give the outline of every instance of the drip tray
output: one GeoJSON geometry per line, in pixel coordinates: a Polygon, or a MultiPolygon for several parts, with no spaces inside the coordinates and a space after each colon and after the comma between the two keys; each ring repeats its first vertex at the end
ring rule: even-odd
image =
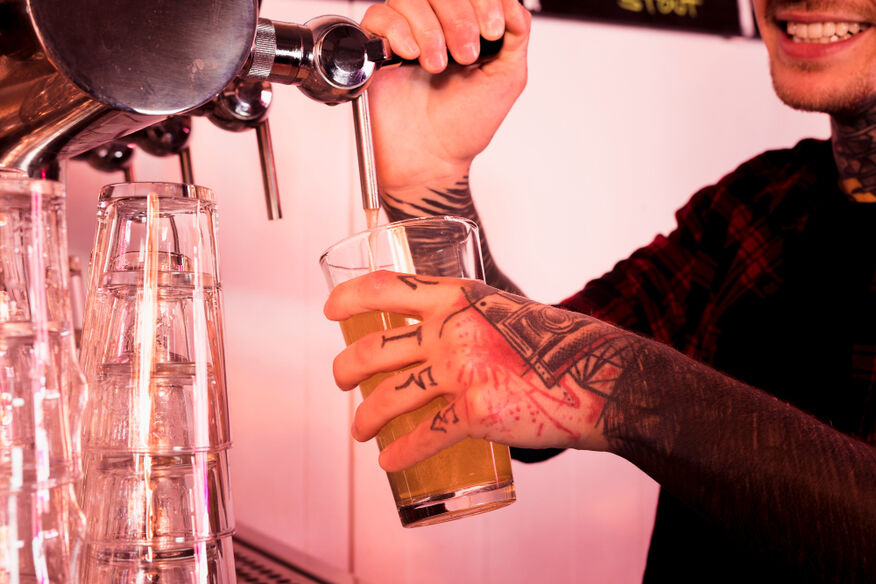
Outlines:
{"type": "Polygon", "coordinates": [[[322,584],[327,581],[315,577],[283,562],[278,561],[245,543],[234,539],[233,544],[235,565],[238,584],[322,584]]]}
{"type": "Polygon", "coordinates": [[[347,573],[336,569],[315,558],[290,547],[258,531],[238,525],[233,540],[234,559],[238,584],[362,584],[360,580],[347,573]]]}

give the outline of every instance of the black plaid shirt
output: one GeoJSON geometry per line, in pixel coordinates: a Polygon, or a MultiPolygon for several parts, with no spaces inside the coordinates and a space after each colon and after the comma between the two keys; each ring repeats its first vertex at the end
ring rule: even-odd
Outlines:
{"type": "MultiPolygon", "coordinates": [[[[876,205],[852,202],[838,189],[838,175],[828,141],[803,140],[792,149],[767,152],[744,164],[715,185],[702,189],[677,214],[678,227],[669,236],[660,236],[561,304],[568,309],[584,312],[668,344],[691,357],[791,403],[840,430],[876,444],[874,383],[876,368],[876,205]]],[[[645,580],[656,582],[767,581],[770,572],[676,500],[664,492],[660,498],[645,580]]],[[[527,459],[525,452],[516,451],[517,457],[527,459]]]]}

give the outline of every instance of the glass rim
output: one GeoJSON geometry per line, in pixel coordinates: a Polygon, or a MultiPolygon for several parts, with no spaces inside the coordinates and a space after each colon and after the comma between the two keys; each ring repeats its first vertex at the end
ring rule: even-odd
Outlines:
{"type": "Polygon", "coordinates": [[[32,196],[34,193],[34,187],[38,188],[40,194],[47,195],[55,197],[66,198],[66,192],[64,184],[57,180],[41,178],[33,178],[28,176],[23,172],[15,172],[17,169],[0,168],[0,193],[7,196],[12,195],[14,196],[19,195],[32,196]]]}
{"type": "Polygon", "coordinates": [[[150,191],[162,191],[160,196],[196,200],[208,202],[214,202],[214,191],[209,187],[188,183],[169,181],[132,181],[107,184],[101,187],[99,194],[99,204],[103,204],[124,199],[134,199],[147,197],[150,191]]]}
{"type": "Polygon", "coordinates": [[[29,177],[26,171],[22,169],[11,167],[0,166],[0,179],[6,180],[7,179],[18,179],[29,178],[29,177]]]}
{"type": "Polygon", "coordinates": [[[319,257],[319,264],[334,265],[327,262],[327,257],[334,251],[343,245],[353,240],[358,239],[369,234],[380,231],[389,231],[407,227],[418,224],[443,223],[452,223],[465,224],[477,234],[479,230],[478,225],[472,220],[464,217],[448,215],[437,215],[433,216],[415,217],[383,224],[354,233],[344,238],[329,246],[319,257]]]}

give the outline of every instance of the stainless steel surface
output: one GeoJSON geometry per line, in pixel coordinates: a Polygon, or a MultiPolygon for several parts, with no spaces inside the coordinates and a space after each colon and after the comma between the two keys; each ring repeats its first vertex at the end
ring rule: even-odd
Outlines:
{"type": "Polygon", "coordinates": [[[309,73],[312,66],[313,48],[313,34],[308,28],[296,24],[273,22],[267,19],[259,19],[249,69],[246,75],[248,79],[273,81],[285,84],[299,84],[309,73]]]}
{"type": "Polygon", "coordinates": [[[159,3],[124,0],[97,3],[92,0],[0,0],[0,166],[23,169],[32,176],[59,177],[58,161],[92,149],[111,140],[159,121],[163,116],[188,110],[209,100],[239,74],[249,56],[257,18],[257,0],[193,0],[159,3]]]}
{"type": "Polygon", "coordinates": [[[188,114],[180,116],[171,116],[131,135],[130,139],[145,152],[154,156],[161,157],[174,155],[179,158],[181,179],[183,183],[194,184],[195,181],[189,144],[192,126],[191,118],[188,114]]]}
{"type": "Polygon", "coordinates": [[[47,57],[28,14],[25,0],[0,0],[0,166],[24,170],[33,177],[59,178],[59,160],[101,145],[126,132],[150,124],[156,117],[118,111],[94,100],[56,69],[47,57]]]}
{"type": "Polygon", "coordinates": [[[115,172],[119,171],[126,174],[126,181],[128,175],[131,174],[131,166],[133,162],[134,150],[131,144],[124,140],[112,140],[95,148],[81,156],[91,166],[96,169],[105,172],[115,172]]]}
{"type": "Polygon", "coordinates": [[[115,0],[111,2],[96,2],[92,0],[26,0],[32,25],[47,57],[57,69],[83,91],[98,101],[115,109],[150,115],[170,115],[196,107],[211,99],[239,74],[250,54],[256,26],[258,7],[256,0],[187,0],[183,2],[145,2],[141,0],[115,0]]]}
{"type": "Polygon", "coordinates": [[[279,191],[277,182],[276,169],[273,153],[270,130],[267,118],[255,127],[256,131],[259,153],[261,170],[268,215],[269,220],[282,218],[282,212],[280,204],[279,191]]]}
{"type": "Polygon", "coordinates": [[[262,21],[256,31],[255,46],[248,75],[252,78],[297,85],[301,91],[316,101],[333,105],[354,99],[364,91],[377,67],[377,63],[369,57],[368,50],[370,39],[355,22],[345,17],[328,15],[315,18],[302,25],[284,25],[262,21]]]}
{"type": "Polygon", "coordinates": [[[189,184],[195,184],[191,155],[191,151],[189,147],[185,147],[178,153],[180,164],[182,182],[189,184]]]}
{"type": "Polygon", "coordinates": [[[265,79],[238,79],[227,87],[215,99],[202,109],[208,119],[221,128],[231,131],[240,131],[251,128],[255,129],[268,216],[270,220],[282,218],[276,169],[268,120],[268,115],[273,97],[272,84],[265,79]]]}
{"type": "MultiPolygon", "coordinates": [[[[128,0],[101,3],[94,0],[0,0],[0,167],[22,169],[31,176],[60,178],[60,161],[94,149],[116,139],[184,113],[205,114],[225,129],[257,128],[269,216],[281,215],[268,127],[264,122],[270,102],[270,80],[294,85],[311,98],[330,105],[357,99],[365,90],[378,66],[393,57],[382,40],[367,36],[355,22],[342,16],[321,16],[301,25],[258,19],[258,0],[191,0],[159,3],[128,0]]],[[[190,159],[184,145],[174,151],[179,157],[184,181],[193,180],[190,159]]]]}
{"type": "Polygon", "coordinates": [[[353,101],[353,114],[359,172],[363,206],[364,209],[379,209],[380,205],[379,194],[375,164],[368,98],[367,91],[363,93],[353,101]]]}
{"type": "Polygon", "coordinates": [[[255,79],[237,79],[222,90],[217,97],[199,110],[216,125],[223,129],[236,132],[255,127],[268,116],[273,99],[273,92],[271,83],[265,80],[255,79]]]}

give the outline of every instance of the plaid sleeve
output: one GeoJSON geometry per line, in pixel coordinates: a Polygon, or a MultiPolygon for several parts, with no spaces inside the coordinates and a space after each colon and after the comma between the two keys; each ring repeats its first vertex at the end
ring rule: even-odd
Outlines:
{"type": "Polygon", "coordinates": [[[659,235],[649,244],[615,265],[613,269],[561,303],[560,307],[588,314],[670,345],[692,356],[708,360],[709,348],[719,333],[722,316],[745,295],[763,296],[772,293],[780,283],[786,235],[800,229],[817,188],[811,188],[821,175],[802,162],[814,158],[831,160],[827,143],[807,140],[793,150],[767,152],[745,163],[716,183],[700,190],[676,213],[677,227],[667,236],[659,235]]]}
{"type": "MultiPolygon", "coordinates": [[[[725,319],[732,318],[733,307],[745,302],[745,296],[766,297],[780,288],[785,239],[802,228],[812,205],[823,185],[835,185],[836,179],[829,142],[808,139],[800,142],[794,149],[769,151],[745,163],[715,184],[701,189],[676,214],[677,226],[670,234],[656,236],[652,242],[616,264],[613,269],[558,305],[563,308],[592,315],[600,319],[667,344],[691,357],[710,363],[725,319]]],[[[559,449],[531,450],[512,448],[512,457],[527,462],[545,460],[563,451],[559,449]]]]}
{"type": "Polygon", "coordinates": [[[591,315],[621,327],[679,347],[684,345],[685,330],[692,330],[691,319],[697,319],[706,308],[716,271],[719,253],[727,231],[726,226],[707,230],[707,225],[716,223],[715,206],[720,206],[719,187],[711,186],[701,190],[682,208],[676,213],[677,228],[667,236],[659,235],[648,245],[636,251],[628,258],[618,262],[610,272],[586,285],[582,290],[562,302],[561,307],[591,315]]]}

